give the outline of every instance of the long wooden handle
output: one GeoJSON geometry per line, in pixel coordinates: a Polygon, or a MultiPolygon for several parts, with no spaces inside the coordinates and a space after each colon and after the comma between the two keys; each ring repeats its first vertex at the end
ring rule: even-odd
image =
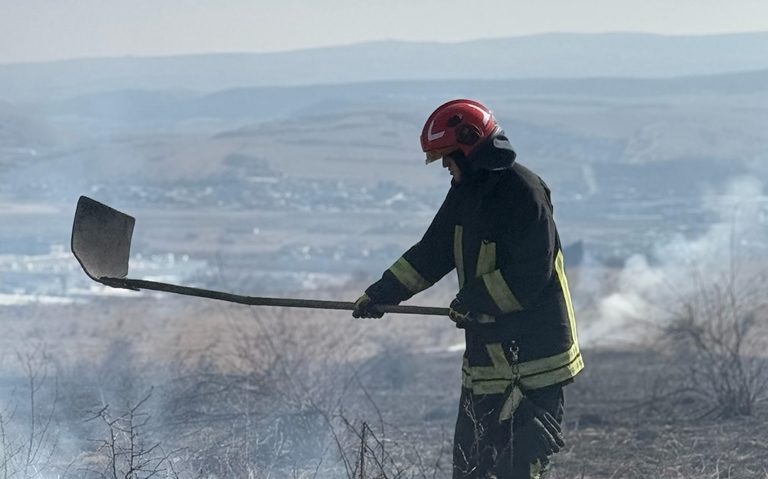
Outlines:
{"type": "MultiPolygon", "coordinates": [[[[246,296],[198,288],[189,287],[144,280],[101,277],[98,281],[110,287],[138,290],[145,289],[219,300],[254,306],[269,306],[303,308],[335,310],[354,310],[354,303],[337,301],[287,298],[278,298],[246,296]]],[[[376,308],[382,312],[389,313],[410,314],[440,316],[448,316],[449,308],[397,305],[376,305],[376,308]]]]}

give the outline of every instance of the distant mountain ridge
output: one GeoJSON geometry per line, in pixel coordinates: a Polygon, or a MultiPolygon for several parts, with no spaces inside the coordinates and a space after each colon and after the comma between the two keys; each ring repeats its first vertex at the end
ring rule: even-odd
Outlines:
{"type": "Polygon", "coordinates": [[[768,99],[768,69],[758,71],[687,77],[644,79],[616,78],[474,80],[419,80],[300,86],[237,88],[208,93],[169,91],[124,90],[86,95],[50,103],[43,108],[46,113],[58,116],[77,116],[118,123],[157,121],[162,122],[196,118],[227,118],[268,119],[311,108],[321,108],[326,112],[335,108],[343,109],[350,103],[358,105],[421,101],[431,104],[452,96],[470,96],[483,99],[514,96],[523,98],[544,97],[548,98],[635,99],[701,95],[720,96],[760,94],[768,99]]]}
{"type": "Polygon", "coordinates": [[[184,89],[207,92],[236,88],[336,84],[379,81],[420,80],[563,78],[613,77],[618,78],[676,77],[768,69],[768,32],[699,36],[667,36],[633,33],[581,34],[552,34],[451,43],[423,43],[386,41],[276,53],[228,53],[162,57],[134,57],[67,60],[47,63],[31,63],[0,65],[0,99],[15,101],[49,98],[62,98],[114,90],[139,89],[184,89]]]}

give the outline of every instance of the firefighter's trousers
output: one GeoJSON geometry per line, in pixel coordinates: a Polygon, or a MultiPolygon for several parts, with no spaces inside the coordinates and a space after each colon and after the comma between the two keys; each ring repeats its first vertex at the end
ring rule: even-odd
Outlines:
{"type": "MultiPolygon", "coordinates": [[[[515,454],[516,444],[525,439],[514,435],[514,430],[519,419],[516,415],[511,419],[499,422],[499,412],[505,397],[501,394],[476,395],[466,388],[462,388],[460,403],[454,438],[453,455],[453,479],[540,479],[549,461],[531,463],[515,454]]],[[[526,393],[528,398],[547,411],[560,423],[563,417],[564,403],[562,386],[556,385],[526,393]]]]}

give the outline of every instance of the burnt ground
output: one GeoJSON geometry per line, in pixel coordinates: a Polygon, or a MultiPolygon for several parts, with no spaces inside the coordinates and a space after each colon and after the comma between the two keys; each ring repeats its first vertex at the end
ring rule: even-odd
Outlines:
{"type": "MultiPolygon", "coordinates": [[[[751,417],[724,419],[711,414],[701,418],[701,406],[691,397],[666,394],[672,368],[667,359],[653,350],[625,350],[587,349],[584,353],[587,367],[573,384],[566,386],[566,413],[564,425],[567,444],[565,450],[556,456],[548,477],[555,479],[580,478],[768,478],[768,431],[765,426],[768,412],[763,406],[751,417]]],[[[377,403],[387,416],[400,416],[400,422],[396,429],[427,450],[442,444],[442,455],[448,454],[457,407],[459,355],[446,353],[410,358],[411,369],[407,387],[395,392],[390,388],[372,388],[377,403]],[[412,385],[423,389],[419,394],[412,385]]],[[[448,468],[447,457],[441,467],[448,468]]]]}
{"type": "MultiPolygon", "coordinates": [[[[257,310],[202,301],[144,299],[140,300],[112,300],[88,305],[46,306],[2,311],[1,412],[7,445],[28,440],[30,423],[25,415],[27,369],[17,361],[32,353],[42,379],[41,364],[48,360],[47,381],[38,392],[37,409],[40,421],[46,418],[57,398],[48,436],[39,439],[43,450],[56,447],[44,469],[61,477],[102,477],[109,458],[93,442],[105,431],[87,417],[108,403],[118,415],[119,406],[134,403],[148,391],[154,392],[147,406],[151,420],[143,433],[160,442],[177,463],[191,466],[168,477],[352,477],[363,422],[371,430],[365,442],[370,448],[365,477],[450,478],[450,449],[459,393],[461,352],[448,349],[461,342],[461,333],[441,320],[399,317],[384,321],[353,321],[344,314],[276,310],[257,310]],[[391,465],[377,469],[372,462],[385,456],[391,465]],[[342,467],[341,456],[346,457],[352,469],[342,467]],[[322,432],[333,423],[335,436],[322,432]],[[83,469],[83,463],[100,465],[83,469]]],[[[584,348],[586,368],[566,390],[566,449],[555,458],[549,478],[719,478],[768,478],[768,412],[762,404],[751,417],[727,418],[707,413],[698,396],[670,395],[681,375],[678,365],[658,347],[612,349],[584,348]]]]}
{"type": "Polygon", "coordinates": [[[569,446],[557,459],[551,476],[555,478],[768,478],[768,433],[764,427],[767,415],[765,409],[759,410],[754,417],[725,419],[712,415],[701,417],[701,407],[690,397],[664,394],[669,390],[670,369],[674,370],[668,359],[656,351],[588,351],[584,352],[588,367],[575,383],[567,388],[566,426],[569,446]]]}

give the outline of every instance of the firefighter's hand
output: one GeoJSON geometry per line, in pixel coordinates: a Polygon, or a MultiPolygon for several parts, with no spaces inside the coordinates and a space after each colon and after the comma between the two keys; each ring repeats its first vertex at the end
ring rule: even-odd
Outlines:
{"type": "Polygon", "coordinates": [[[520,453],[523,458],[532,463],[538,460],[543,460],[561,450],[565,445],[560,424],[551,414],[528,399],[524,397],[516,411],[516,415],[521,415],[518,427],[514,429],[515,451],[520,453]]]}
{"type": "Polygon", "coordinates": [[[354,309],[352,314],[354,318],[382,318],[384,313],[379,311],[368,295],[364,293],[357,300],[354,305],[354,309]]]}
{"type": "Polygon", "coordinates": [[[449,317],[455,324],[457,328],[464,329],[474,321],[471,313],[461,302],[457,297],[451,303],[449,307],[449,317]]]}

